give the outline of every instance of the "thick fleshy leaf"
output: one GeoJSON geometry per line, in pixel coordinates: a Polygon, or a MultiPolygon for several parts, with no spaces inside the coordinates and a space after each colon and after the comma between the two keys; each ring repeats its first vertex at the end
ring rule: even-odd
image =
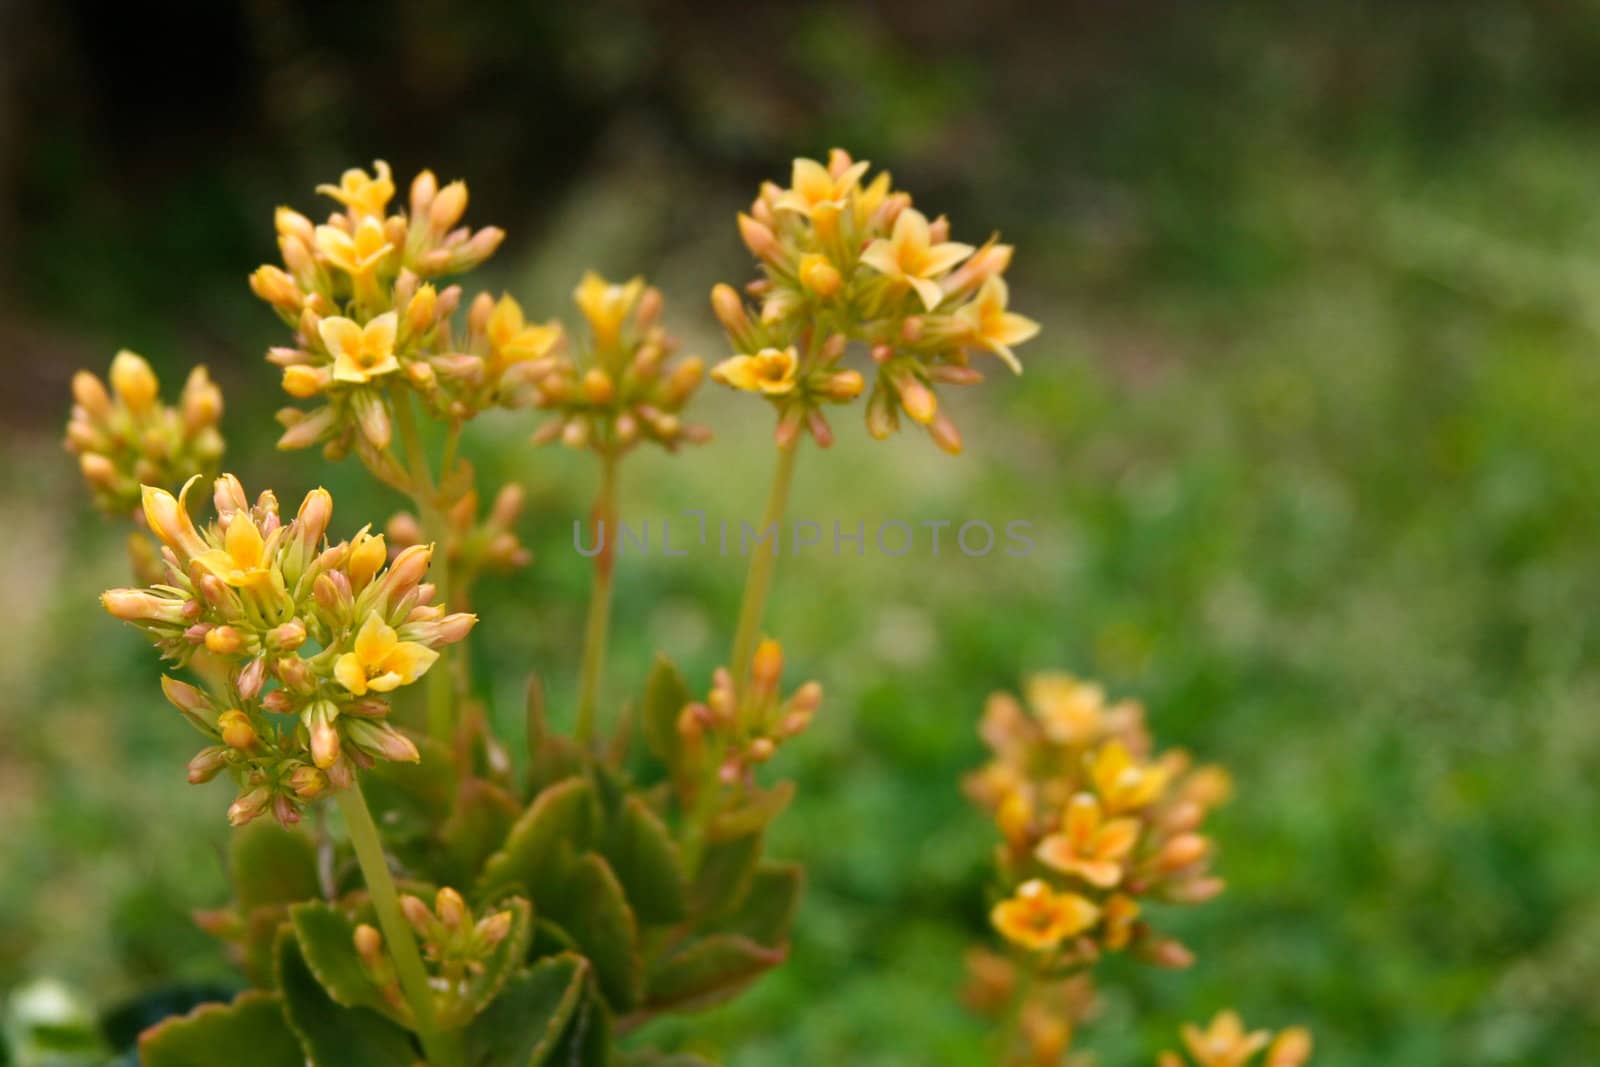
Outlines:
{"type": "Polygon", "coordinates": [[[737,993],[762,973],[783,961],[788,949],[765,947],[748,938],[731,934],[713,934],[689,943],[653,965],[647,980],[645,1005],[654,1010],[691,1010],[710,1006],[725,1000],[737,993]]]}
{"type": "Polygon", "coordinates": [[[640,708],[643,731],[648,748],[669,770],[677,767],[679,752],[678,718],[683,708],[691,702],[688,687],[681,672],[665,655],[658,653],[647,680],[640,708]]]}
{"type": "Polygon", "coordinates": [[[551,732],[548,728],[542,683],[536,674],[529,678],[526,705],[527,742],[529,757],[528,786],[534,795],[563,780],[582,773],[587,762],[583,749],[570,738],[551,732]]]}
{"type": "Polygon", "coordinates": [[[321,902],[304,902],[290,909],[290,918],[304,962],[328,996],[339,1005],[350,1008],[368,1008],[384,1014],[392,1014],[380,990],[369,978],[354,947],[355,922],[336,908],[321,902]]]}
{"type": "Polygon", "coordinates": [[[537,897],[540,912],[561,926],[593,965],[600,989],[613,1006],[624,1011],[639,999],[643,968],[637,949],[638,923],[617,877],[603,858],[591,852],[577,859],[559,889],[537,897]]]}
{"type": "Polygon", "coordinates": [[[719,1067],[713,1061],[691,1053],[661,1053],[654,1050],[642,1050],[625,1056],[622,1062],[625,1067],[719,1067]]]}
{"type": "Polygon", "coordinates": [[[795,783],[785,780],[766,790],[756,790],[746,803],[735,809],[721,813],[712,821],[709,835],[712,840],[729,840],[764,830],[767,825],[787,808],[795,793],[795,783]]]}
{"type": "Polygon", "coordinates": [[[752,882],[763,848],[763,835],[758,832],[729,840],[714,842],[706,848],[693,881],[691,901],[695,914],[708,918],[716,918],[732,912],[743,902],[752,882]]]}
{"type": "Polygon", "coordinates": [[[778,948],[786,944],[804,885],[804,871],[798,864],[763,861],[757,866],[748,892],[739,907],[716,924],[716,931],[744,936],[758,944],[770,948],[778,948]]]}
{"type": "Polygon", "coordinates": [[[542,790],[512,828],[502,849],[488,858],[477,886],[478,899],[490,899],[513,891],[530,898],[542,909],[544,905],[542,887],[561,880],[570,868],[576,854],[592,846],[597,829],[598,813],[592,786],[584,778],[570,778],[542,790]]]}
{"type": "Polygon", "coordinates": [[[315,843],[305,832],[285,828],[270,819],[258,819],[233,832],[230,846],[230,868],[237,902],[242,913],[247,914],[259,907],[297,902],[319,897],[315,843]]]}
{"type": "Polygon", "coordinates": [[[547,1060],[551,1067],[612,1067],[612,1013],[590,981],[571,1021],[547,1060]]]}
{"type": "Polygon", "coordinates": [[[139,1038],[139,1062],[145,1067],[214,1067],[223,1063],[235,1067],[303,1067],[306,1058],[285,1019],[279,995],[250,990],[228,1004],[207,1004],[183,1016],[174,1016],[146,1030],[139,1038]]]}
{"type": "Polygon", "coordinates": [[[417,1063],[420,1058],[406,1030],[369,1009],[340,1007],[323,989],[302,956],[298,940],[288,930],[278,938],[277,950],[278,975],[286,1019],[298,1037],[309,1067],[396,1067],[417,1063]]]}
{"type": "Polygon", "coordinates": [[[679,850],[663,820],[636,795],[625,798],[608,831],[603,852],[624,888],[629,902],[641,923],[668,923],[677,921],[687,914],[688,894],[679,850]]]}
{"type": "Polygon", "coordinates": [[[470,978],[457,1006],[448,1016],[441,1018],[441,1024],[451,1028],[463,1027],[493,1001],[527,957],[534,931],[533,910],[529,902],[521,897],[510,897],[481,912],[485,916],[501,911],[510,911],[513,917],[510,931],[485,961],[482,972],[470,978]]]}
{"type": "Polygon", "coordinates": [[[528,969],[511,975],[499,996],[473,1021],[465,1036],[470,1062],[479,1067],[539,1067],[549,1061],[550,1054],[566,1029],[582,997],[590,970],[586,959],[569,953],[543,959],[528,969]]]}
{"type": "Polygon", "coordinates": [[[520,812],[520,806],[512,795],[498,786],[478,778],[467,778],[460,782],[454,808],[439,830],[443,851],[438,879],[442,884],[468,886],[476,880],[485,862],[505,841],[520,812]]]}

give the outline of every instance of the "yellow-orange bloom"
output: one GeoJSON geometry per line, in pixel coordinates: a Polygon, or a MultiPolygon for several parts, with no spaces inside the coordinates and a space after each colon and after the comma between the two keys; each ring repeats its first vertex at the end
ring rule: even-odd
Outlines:
{"type": "Polygon", "coordinates": [[[897,215],[891,237],[873,241],[861,255],[861,262],[890,278],[909,285],[916,290],[927,310],[932,311],[944,298],[944,293],[937,279],[974,252],[973,246],[955,242],[931,243],[929,222],[920,211],[907,207],[897,215]]]}
{"type": "Polygon", "coordinates": [[[315,190],[341,202],[356,219],[382,218],[395,189],[389,165],[384,160],[375,160],[374,165],[375,176],[370,176],[361,168],[352,168],[345,171],[341,177],[339,185],[319,184],[315,190]]]}
{"type": "Polygon", "coordinates": [[[1136,844],[1141,826],[1137,819],[1124,817],[1105,820],[1099,801],[1089,793],[1078,793],[1069,801],[1063,819],[1062,830],[1045,837],[1036,849],[1036,857],[1048,866],[1063,873],[1077,876],[1095,887],[1108,890],[1122,879],[1124,862],[1136,844]]]}
{"type": "Polygon", "coordinates": [[[360,278],[375,272],[384,257],[393,250],[393,245],[387,240],[382,226],[377,218],[368,216],[360,221],[353,234],[333,225],[321,225],[316,228],[315,237],[317,249],[328,261],[354,278],[360,278]]]}
{"type": "Polygon", "coordinates": [[[985,282],[972,302],[956,311],[956,316],[965,328],[967,339],[978,347],[997,355],[1016,373],[1021,373],[1021,366],[1011,348],[1036,336],[1041,328],[1037,322],[1007,310],[1009,291],[1005,280],[997,275],[985,282]]]}
{"type": "MultiPolygon", "coordinates": [[[[1312,1041],[1309,1031],[1302,1027],[1286,1028],[1274,1039],[1269,1031],[1261,1030],[1247,1032],[1237,1012],[1226,1010],[1219,1013],[1204,1030],[1189,1023],[1180,1030],[1184,1045],[1197,1067],[1242,1067],[1264,1048],[1268,1049],[1262,1067],[1300,1067],[1310,1058],[1312,1041]]],[[[1175,1053],[1167,1052],[1159,1060],[1160,1067],[1183,1067],[1184,1060],[1175,1053]]]]}
{"type": "Polygon", "coordinates": [[[196,562],[230,586],[241,588],[283,587],[281,575],[273,566],[265,550],[265,542],[248,511],[241,510],[234,513],[224,535],[222,548],[205,551],[196,557],[196,562]]]}
{"type": "Polygon", "coordinates": [[[488,318],[486,330],[490,348],[491,363],[494,369],[501,370],[513,364],[537,359],[547,354],[560,337],[559,327],[545,324],[527,324],[521,306],[509,295],[503,295],[488,318]]]}
{"type": "Polygon", "coordinates": [[[318,329],[324,343],[335,361],[333,375],[335,380],[356,383],[364,383],[375,377],[390,373],[400,368],[394,352],[398,320],[395,312],[391,311],[375,317],[363,327],[350,319],[335,316],[321,320],[318,329]]]}
{"type": "Polygon", "coordinates": [[[1116,814],[1145,807],[1157,799],[1166,787],[1170,774],[1168,768],[1160,764],[1138,764],[1120,740],[1112,739],[1097,751],[1090,761],[1090,776],[1107,812],[1116,814]]]}
{"type": "Polygon", "coordinates": [[[643,277],[636,277],[623,284],[609,282],[594,271],[587,271],[574,292],[574,299],[593,331],[598,346],[607,347],[618,342],[623,323],[643,293],[645,285],[643,277]]]}
{"type": "Polygon", "coordinates": [[[335,663],[334,671],[336,679],[348,690],[359,697],[369,692],[388,692],[415,681],[425,673],[439,657],[437,652],[419,643],[400,641],[396,631],[373,613],[367,617],[356,637],[352,651],[342,654],[335,663]]]}
{"type": "Polygon", "coordinates": [[[814,219],[819,215],[833,215],[843,208],[847,198],[869,166],[866,161],[857,162],[846,168],[836,177],[822,164],[812,159],[796,158],[793,163],[791,187],[780,194],[774,202],[776,209],[800,212],[814,219]]]}
{"type": "Polygon", "coordinates": [[[1105,692],[1101,686],[1084,681],[1064,672],[1045,672],[1027,678],[1025,693],[1028,702],[1049,740],[1062,745],[1084,744],[1098,738],[1105,729],[1105,692]]]}
{"type": "Polygon", "coordinates": [[[793,391],[797,381],[798,355],[794,346],[781,349],[765,348],[753,355],[737,355],[721,362],[710,372],[713,380],[745,391],[758,392],[771,396],[783,395],[793,391]]]}
{"type": "Polygon", "coordinates": [[[991,912],[991,920],[998,931],[1015,944],[1034,951],[1050,950],[1059,946],[1062,941],[1090,927],[1099,917],[1100,911],[1092,902],[1074,893],[1057,893],[1042,879],[1033,879],[1021,884],[1012,897],[997,904],[991,912]]]}

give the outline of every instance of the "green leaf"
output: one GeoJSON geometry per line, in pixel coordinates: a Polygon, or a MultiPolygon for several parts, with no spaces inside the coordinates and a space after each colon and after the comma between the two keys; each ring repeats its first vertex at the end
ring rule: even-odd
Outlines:
{"type": "Polygon", "coordinates": [[[514,891],[533,899],[538,907],[544,908],[542,888],[562,878],[570,867],[573,855],[592,846],[599,817],[592,787],[586,779],[574,777],[542,790],[513,826],[503,848],[488,858],[477,886],[478,899],[488,899],[514,891]]]}
{"type": "Polygon", "coordinates": [[[714,842],[706,848],[695,876],[691,894],[694,913],[707,918],[715,918],[731,912],[743,902],[749,891],[763,848],[763,833],[757,832],[733,839],[714,842]]]}
{"type": "Polygon", "coordinates": [[[777,948],[786,944],[804,885],[804,871],[798,864],[763,861],[756,868],[748,891],[739,907],[715,925],[716,931],[744,936],[764,947],[777,948]]]}
{"type": "Polygon", "coordinates": [[[466,778],[460,783],[454,808],[439,830],[444,850],[443,869],[438,877],[442,884],[470,886],[480,873],[485,862],[505,841],[518,816],[520,807],[514,797],[498,786],[478,778],[466,778]]]}
{"type": "Polygon", "coordinates": [[[145,1031],[139,1038],[139,1061],[142,1067],[213,1067],[224,1063],[234,1067],[304,1067],[305,1057],[284,1016],[279,995],[249,990],[229,1004],[206,1004],[185,1015],[171,1017],[145,1031]]]}
{"type": "Polygon", "coordinates": [[[612,1020],[611,1013],[601,996],[593,989],[593,983],[588,983],[589,989],[581,1000],[570,1024],[551,1053],[547,1062],[553,1067],[611,1067],[613,1062],[611,1038],[612,1020]]]}
{"type": "Polygon", "coordinates": [[[795,784],[785,779],[770,789],[754,791],[750,800],[739,808],[720,813],[712,820],[709,836],[711,840],[728,840],[761,831],[787,808],[795,793],[795,784]]]}
{"type": "Polygon", "coordinates": [[[679,755],[678,717],[684,707],[690,703],[690,695],[683,675],[665,654],[658,653],[647,679],[640,709],[644,736],[649,750],[670,769],[676,769],[679,755]]]}
{"type": "Polygon", "coordinates": [[[355,922],[337,909],[323,902],[305,902],[290,908],[290,918],[304,962],[322,988],[335,1003],[348,1008],[368,1008],[393,1017],[381,991],[369,978],[354,947],[355,922]]]}
{"type": "Polygon", "coordinates": [[[565,930],[593,965],[600,988],[612,1005],[622,1010],[632,1006],[639,997],[643,966],[637,950],[638,931],[636,917],[628,904],[623,888],[608,863],[598,855],[590,852],[578,858],[559,891],[536,898],[541,911],[565,930]]]}
{"type": "Polygon", "coordinates": [[[323,989],[303,957],[297,938],[285,931],[277,942],[278,979],[288,1024],[299,1037],[309,1067],[397,1067],[416,1063],[420,1058],[407,1032],[381,1015],[367,1009],[340,1007],[323,989]]]}
{"type": "Polygon", "coordinates": [[[538,1067],[546,1062],[579,1005],[590,969],[586,960],[575,954],[568,953],[542,960],[529,969],[512,974],[498,997],[474,1021],[465,1034],[470,1062],[479,1067],[538,1067]]]}
{"type": "Polygon", "coordinates": [[[429,831],[449,816],[456,796],[457,782],[454,753],[449,746],[427,737],[409,734],[422,757],[417,763],[380,761],[362,774],[362,786],[375,818],[384,829],[387,839],[396,827],[409,831],[429,831]]]}
{"type": "Polygon", "coordinates": [[[270,819],[258,819],[233,832],[230,845],[230,867],[236,898],[241,912],[247,914],[262,906],[293,903],[319,897],[319,889],[315,846],[309,835],[299,831],[286,829],[270,819]]]}
{"type": "Polygon", "coordinates": [[[692,1053],[664,1053],[649,1049],[638,1051],[625,1055],[622,1061],[623,1067],[718,1067],[714,1062],[692,1053]]]}
{"type": "Polygon", "coordinates": [[[645,1005],[654,1010],[690,1010],[707,1007],[730,998],[767,970],[782,962],[788,949],[765,947],[748,938],[732,934],[713,934],[692,942],[654,964],[647,980],[645,1005]]]}
{"type": "Polygon", "coordinates": [[[509,910],[513,916],[511,928],[507,935],[483,962],[483,971],[471,978],[454,1008],[441,1018],[441,1024],[448,1028],[457,1029],[463,1027],[491,1003],[527,956],[534,932],[533,909],[528,901],[520,897],[511,897],[484,911],[484,915],[509,910]]]}
{"type": "Polygon", "coordinates": [[[616,874],[636,915],[643,923],[668,923],[677,921],[687,914],[688,905],[686,881],[678,848],[662,819],[637,796],[629,796],[625,800],[607,835],[603,852],[616,874]]]}

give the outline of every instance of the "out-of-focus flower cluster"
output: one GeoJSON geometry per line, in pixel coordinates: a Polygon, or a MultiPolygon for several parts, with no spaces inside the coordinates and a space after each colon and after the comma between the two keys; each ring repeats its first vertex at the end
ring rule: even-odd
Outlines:
{"type": "Polygon", "coordinates": [[[438,659],[438,648],[463,639],[476,621],[472,614],[446,614],[425,579],[433,547],[412,545],[389,562],[384,537],[363,531],[331,546],[325,537],[332,513],[332,497],[322,488],[308,494],[293,521],[282,522],[274,494],[264,491],[252,505],[237,479],[226,474],[215,481],[216,521],[197,528],[186,506],[192,478],[178,496],[147,485],[143,491],[144,516],[152,532],[163,542],[164,581],[150,587],[112,589],[101,598],[109,613],[141,628],[166,658],[180,665],[191,663],[208,684],[204,689],[168,677],[162,683],[168,698],[209,742],[189,764],[190,781],[205,782],[227,770],[239,788],[228,818],[238,826],[268,811],[285,824],[297,821],[303,803],[352,782],[356,769],[380,760],[417,760],[416,746],[389,722],[389,693],[418,679],[438,659]]]}
{"type": "Polygon", "coordinates": [[[938,401],[937,386],[974,384],[983,378],[970,359],[975,354],[992,355],[1020,373],[1013,348],[1037,334],[1038,324],[1009,310],[1005,274],[1013,249],[992,238],[980,248],[951,241],[949,222],[941,216],[932,220],[912,205],[910,194],[893,189],[886,171],[867,181],[868,165],[835,148],[826,163],[797,158],[788,188],[768,182],[738,225],[742,239],[761,264],[762,277],[744,287],[753,308],[730,286],[718,285],[712,292],[712,306],[738,355],[717,365],[712,376],[725,384],[766,396],[779,410],[778,442],[792,442],[804,428],[824,447],[833,437],[819,404],[849,402],[865,389],[861,374],[839,367],[848,342],[862,342],[869,348],[876,374],[865,414],[869,431],[880,440],[898,430],[902,411],[948,452],[960,451],[961,435],[938,401]]]}
{"type": "Polygon", "coordinates": [[[1141,706],[1127,701],[1108,706],[1102,688],[1064,674],[1041,674],[1028,680],[1025,705],[1007,693],[990,697],[980,731],[994,758],[966,780],[968,796],[993,816],[1002,840],[996,855],[1005,895],[993,909],[993,924],[1009,943],[1033,955],[1042,973],[1062,973],[1092,962],[1101,952],[1126,950],[1164,966],[1186,966],[1192,958],[1183,945],[1154,931],[1143,915],[1149,903],[1190,904],[1220,893],[1224,883],[1210,872],[1211,841],[1200,832],[1207,813],[1227,798],[1231,784],[1220,767],[1193,767],[1185,752],[1154,753],[1141,706]]]}
{"type": "Polygon", "coordinates": [[[1274,1034],[1267,1030],[1246,1031],[1240,1016],[1231,1010],[1219,1012],[1204,1030],[1190,1023],[1182,1027],[1181,1037],[1189,1058],[1172,1051],[1161,1053],[1157,1067],[1224,1067],[1247,1067],[1253,1063],[1263,1067],[1302,1067],[1310,1058],[1314,1046],[1310,1032],[1302,1027],[1291,1027],[1274,1034]],[[1264,1056],[1258,1061],[1255,1056],[1264,1051],[1264,1056]]]}
{"type": "Polygon", "coordinates": [[[66,432],[66,447],[76,455],[96,507],[109,514],[125,517],[139,513],[142,483],[176,487],[195,474],[214,473],[223,453],[225,444],[217,426],[223,409],[222,395],[203,365],[192,369],[175,408],[161,403],[158,379],[145,359],[124,349],[115,355],[108,374],[110,387],[90,371],[78,371],[71,380],[74,402],[66,432]]]}
{"type": "Polygon", "coordinates": [[[292,397],[314,403],[310,409],[286,408],[278,414],[285,428],[279,447],[298,448],[323,443],[336,456],[355,446],[374,469],[381,469],[392,438],[393,407],[402,389],[415,394],[437,416],[460,421],[494,404],[507,403],[526,382],[526,367],[548,353],[560,336],[556,326],[527,325],[513,302],[503,300],[499,323],[516,325],[472,350],[474,339],[453,337],[450,317],[463,300],[459,284],[438,288],[437,280],[476,268],[494,252],[505,235],[495,226],[474,230],[460,224],[469,201],[466,185],[458,180],[441,188],[431,171],[422,171],[411,184],[407,210],[390,213],[395,187],[388,165],[378,160],[372,173],[348,169],[338,183],[317,188],[342,206],[321,225],[287,207],[278,208],[275,220],[283,266],[263,265],[251,276],[251,287],[295,331],[292,345],[270,349],[268,359],[283,368],[283,389],[292,397]]]}
{"type": "Polygon", "coordinates": [[[534,405],[555,415],[535,432],[535,443],[559,441],[571,448],[589,448],[602,455],[618,455],[647,440],[674,451],[683,443],[703,443],[711,436],[705,427],[685,422],[681,413],[704,377],[703,363],[697,356],[673,360],[676,343],[659,324],[663,303],[660,292],[637,277],[619,285],[589,271],[575,290],[574,298],[588,327],[588,342],[578,353],[563,345],[537,367],[532,393],[534,405]]]}
{"type": "MultiPolygon", "coordinates": [[[[532,555],[518,538],[515,527],[526,500],[526,493],[518,484],[506,484],[497,494],[487,514],[479,519],[480,500],[476,489],[466,491],[445,513],[449,535],[447,539],[452,591],[468,590],[479,575],[486,573],[508,573],[527,565],[532,555]]],[[[400,550],[424,543],[425,538],[420,520],[409,512],[401,511],[392,516],[385,529],[391,549],[400,550]]]]}
{"type": "MultiPolygon", "coordinates": [[[[484,975],[486,962],[513,930],[515,913],[507,908],[477,920],[461,894],[451,887],[438,889],[432,909],[419,897],[407,894],[400,897],[401,910],[416,934],[428,966],[435,999],[435,1017],[444,1025],[458,1028],[470,1020],[473,1007],[467,997],[471,980],[484,975]]],[[[406,1025],[415,1025],[410,1004],[406,1000],[380,931],[368,923],[357,924],[352,938],[357,956],[368,978],[380,990],[386,1004],[406,1025]]]]}
{"type": "Polygon", "coordinates": [[[717,667],[706,701],[688,704],[678,716],[677,729],[684,757],[678,768],[680,793],[693,798],[709,779],[731,790],[734,797],[748,797],[755,789],[755,769],[772,759],[783,743],[805,731],[822,701],[822,687],[815,681],[804,682],[786,698],[779,692],[784,658],[778,642],[767,638],[759,644],[752,659],[748,684],[737,688],[727,667],[717,667]]]}
{"type": "Polygon", "coordinates": [[[1025,982],[1015,960],[986,949],[974,948],[966,956],[967,983],[962,997],[967,1007],[978,1014],[996,1020],[1015,1010],[1014,1040],[1000,1061],[1016,1067],[1093,1067],[1094,1059],[1088,1053],[1075,1054],[1070,1051],[1078,1027],[1093,1018],[1100,1006],[1092,978],[1085,972],[1060,978],[1025,982]]]}

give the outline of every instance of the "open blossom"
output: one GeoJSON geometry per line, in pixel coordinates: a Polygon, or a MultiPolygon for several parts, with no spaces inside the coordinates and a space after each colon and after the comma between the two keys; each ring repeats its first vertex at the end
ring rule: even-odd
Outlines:
{"type": "Polygon", "coordinates": [[[334,360],[333,379],[340,381],[362,383],[400,369],[394,353],[398,317],[391,311],[375,317],[363,326],[343,317],[325,318],[319,324],[319,334],[334,360]]]}
{"type": "Polygon", "coordinates": [[[1099,917],[1099,909],[1086,898],[1070,892],[1058,893],[1044,880],[1035,879],[1019,884],[1013,896],[997,904],[992,911],[992,922],[1006,939],[1024,948],[1032,950],[1048,950],[1056,948],[1065,940],[1089,928],[1099,917]]]}
{"type": "Polygon", "coordinates": [[[781,349],[768,347],[753,355],[737,355],[721,362],[712,371],[712,379],[744,391],[760,392],[769,396],[780,396],[792,391],[795,387],[798,356],[794,346],[781,349]]]}
{"type": "Polygon", "coordinates": [[[228,818],[238,824],[269,812],[283,823],[296,820],[304,803],[350,782],[357,770],[379,760],[416,760],[416,745],[389,722],[385,695],[416,681],[438,659],[438,648],[465,638],[476,618],[432,603],[433,587],[424,583],[433,547],[413,544],[388,561],[384,538],[364,532],[334,545],[325,538],[332,514],[332,497],[322,488],[309,493],[293,518],[285,522],[270,491],[251,502],[236,478],[225,474],[213,485],[217,519],[201,527],[189,515],[190,480],[176,497],[160,488],[144,488],[146,524],[163,543],[164,577],[148,589],[112,589],[102,597],[108,612],[143,629],[165,657],[181,665],[202,652],[226,673],[230,704],[172,677],[163,682],[169,700],[210,742],[190,764],[191,781],[207,781],[227,770],[239,788],[228,818]]]}
{"type": "Polygon", "coordinates": [[[1275,1035],[1265,1030],[1247,1031],[1240,1016],[1234,1011],[1226,1010],[1218,1013],[1206,1028],[1185,1024],[1180,1032],[1189,1060],[1172,1051],[1162,1053],[1157,1067],[1185,1067],[1191,1061],[1195,1067],[1244,1067],[1257,1063],[1262,1067],[1302,1067],[1310,1058],[1313,1043],[1310,1032],[1302,1027],[1290,1027],[1275,1035]],[[1255,1057],[1264,1050],[1266,1054],[1258,1061],[1255,1057]]]}
{"type": "Polygon", "coordinates": [[[944,291],[937,280],[974,252],[973,246],[954,242],[932,243],[928,219],[919,211],[908,207],[901,211],[895,222],[891,237],[877,239],[861,254],[861,262],[890,278],[908,285],[915,289],[928,311],[934,310],[944,299],[944,291]]]}
{"type": "Polygon", "coordinates": [[[974,346],[999,356],[1015,373],[1021,373],[1021,365],[1011,348],[1036,336],[1040,328],[1037,322],[1008,310],[1009,290],[1003,278],[996,276],[986,281],[973,302],[958,310],[956,316],[974,346]]]}
{"type": "Polygon", "coordinates": [[[606,347],[618,343],[624,323],[645,291],[644,278],[636,277],[625,283],[610,283],[594,271],[585,273],[574,293],[574,299],[593,333],[597,347],[606,347]]]}
{"type": "Polygon", "coordinates": [[[382,219],[396,190],[389,165],[383,159],[374,162],[374,176],[359,168],[346,169],[338,185],[320,184],[315,190],[342,203],[357,219],[373,218],[382,219]]]}

